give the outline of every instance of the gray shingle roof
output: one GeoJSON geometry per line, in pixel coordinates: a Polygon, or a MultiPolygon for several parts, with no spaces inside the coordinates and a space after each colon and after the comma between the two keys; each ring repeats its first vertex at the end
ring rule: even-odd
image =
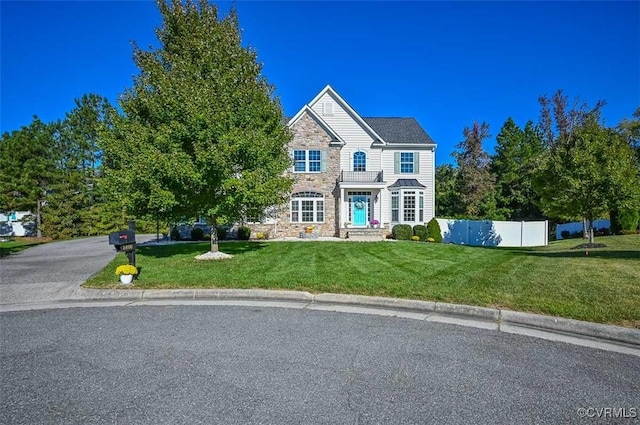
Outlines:
{"type": "Polygon", "coordinates": [[[389,186],[389,188],[404,187],[411,187],[426,188],[426,186],[422,185],[418,180],[414,179],[397,179],[396,182],[389,186]]]}
{"type": "Polygon", "coordinates": [[[387,117],[363,117],[364,121],[389,144],[399,143],[414,144],[436,144],[420,125],[415,118],[387,117]]]}

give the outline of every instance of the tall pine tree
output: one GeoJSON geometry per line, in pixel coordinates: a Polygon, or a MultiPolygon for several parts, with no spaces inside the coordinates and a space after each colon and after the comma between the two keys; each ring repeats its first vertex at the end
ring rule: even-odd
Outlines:
{"type": "Polygon", "coordinates": [[[510,117],[504,124],[496,139],[497,143],[495,149],[496,153],[492,159],[492,170],[496,177],[496,198],[498,210],[509,220],[532,220],[544,218],[537,205],[537,197],[532,185],[533,175],[536,165],[544,153],[544,147],[541,136],[532,122],[527,122],[523,131],[510,117]]]}

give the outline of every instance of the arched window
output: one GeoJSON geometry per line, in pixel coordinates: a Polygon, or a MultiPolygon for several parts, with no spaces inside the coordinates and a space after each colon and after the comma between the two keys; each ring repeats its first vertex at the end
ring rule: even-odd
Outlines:
{"type": "Polygon", "coordinates": [[[364,152],[358,151],[353,154],[353,171],[356,172],[362,172],[366,171],[366,153],[364,152]]]}
{"type": "Polygon", "coordinates": [[[290,218],[292,223],[322,223],[324,220],[324,195],[317,192],[298,192],[293,194],[291,198],[290,218]]]}

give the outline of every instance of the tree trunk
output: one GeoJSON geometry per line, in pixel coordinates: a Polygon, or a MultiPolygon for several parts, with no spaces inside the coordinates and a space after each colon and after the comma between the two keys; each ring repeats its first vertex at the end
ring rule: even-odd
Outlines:
{"type": "Polygon", "coordinates": [[[39,198],[37,201],[36,223],[36,234],[37,238],[41,238],[42,237],[41,226],[42,222],[41,215],[41,201],[39,198]]]}
{"type": "Polygon", "coordinates": [[[217,218],[215,215],[211,216],[211,223],[212,227],[211,232],[211,245],[210,252],[214,253],[219,251],[218,239],[217,230],[217,218]]]}
{"type": "Polygon", "coordinates": [[[589,243],[594,243],[594,239],[593,218],[589,219],[589,224],[588,235],[589,243]]]}
{"type": "Polygon", "coordinates": [[[587,218],[583,216],[582,220],[583,222],[583,238],[586,239],[589,237],[588,233],[588,229],[587,218]]]}

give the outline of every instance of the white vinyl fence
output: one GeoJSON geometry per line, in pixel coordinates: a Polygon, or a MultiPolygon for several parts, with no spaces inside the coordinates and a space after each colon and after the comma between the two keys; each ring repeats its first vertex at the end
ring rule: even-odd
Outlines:
{"type": "Polygon", "coordinates": [[[483,220],[465,220],[443,219],[437,218],[441,231],[444,243],[449,243],[478,246],[522,247],[533,246],[543,246],[548,244],[548,221],[518,222],[483,220]]]}
{"type": "MultiPolygon", "coordinates": [[[[556,239],[560,240],[563,239],[561,235],[562,231],[568,231],[571,233],[579,232],[582,233],[583,229],[583,224],[580,220],[580,222],[573,222],[561,224],[557,225],[556,230],[556,239]]],[[[594,229],[599,229],[603,228],[610,229],[610,219],[597,219],[599,220],[594,220],[593,225],[594,229]]],[[[588,220],[587,225],[588,227],[588,220]]]]}

